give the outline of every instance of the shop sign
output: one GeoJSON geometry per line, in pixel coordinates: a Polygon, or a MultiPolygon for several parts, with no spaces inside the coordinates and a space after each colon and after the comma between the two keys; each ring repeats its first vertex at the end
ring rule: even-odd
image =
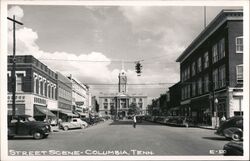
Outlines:
{"type": "MultiPolygon", "coordinates": [[[[21,95],[17,95],[19,96],[15,96],[15,103],[25,103],[25,96],[21,95]]],[[[14,96],[9,96],[7,97],[8,103],[8,104],[12,103],[13,97],[14,96]]]]}
{"type": "Polygon", "coordinates": [[[39,104],[46,105],[47,103],[46,99],[41,98],[37,97],[34,97],[34,102],[35,104],[39,104]]]}

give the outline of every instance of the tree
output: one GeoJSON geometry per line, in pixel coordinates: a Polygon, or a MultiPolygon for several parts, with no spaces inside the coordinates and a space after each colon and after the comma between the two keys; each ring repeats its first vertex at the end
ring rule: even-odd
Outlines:
{"type": "Polygon", "coordinates": [[[129,112],[133,115],[136,114],[140,114],[140,110],[141,111],[139,107],[137,106],[135,102],[132,102],[129,107],[129,109],[128,114],[129,112]]]}

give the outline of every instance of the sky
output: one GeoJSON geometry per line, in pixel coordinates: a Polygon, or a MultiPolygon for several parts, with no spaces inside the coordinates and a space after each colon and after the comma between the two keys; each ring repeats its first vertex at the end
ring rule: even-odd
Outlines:
{"type": "MultiPolygon", "coordinates": [[[[129,85],[128,88],[129,93],[141,93],[148,96],[148,104],[152,98],[156,98],[167,91],[169,87],[177,83],[180,79],[179,68],[180,64],[175,61],[180,55],[204,28],[204,22],[203,7],[173,6],[67,6],[57,6],[13,5],[8,7],[8,16],[16,15],[16,19],[22,22],[24,26],[17,26],[16,34],[17,38],[16,47],[16,55],[33,55],[42,62],[54,71],[58,71],[65,75],[71,74],[80,81],[85,84],[89,84],[92,95],[98,96],[102,92],[104,93],[117,92],[118,74],[122,67],[122,60],[124,63],[124,68],[127,74],[129,84],[148,84],[146,85],[129,85]],[[142,75],[138,77],[135,71],[135,62],[141,60],[142,67],[142,75]],[[104,84],[114,84],[112,85],[102,85],[104,84]]],[[[207,25],[222,9],[231,8],[240,8],[238,7],[206,7],[207,25]]],[[[8,28],[8,53],[12,55],[12,25],[9,21],[8,28]]]]}

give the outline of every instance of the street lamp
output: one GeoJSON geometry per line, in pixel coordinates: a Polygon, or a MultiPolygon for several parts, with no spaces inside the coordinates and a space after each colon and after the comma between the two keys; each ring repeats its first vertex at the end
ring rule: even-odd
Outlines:
{"type": "Polygon", "coordinates": [[[217,107],[218,103],[218,99],[216,97],[214,101],[215,105],[215,118],[216,122],[215,126],[217,129],[218,125],[218,119],[217,121],[218,117],[218,108],[217,107]]]}

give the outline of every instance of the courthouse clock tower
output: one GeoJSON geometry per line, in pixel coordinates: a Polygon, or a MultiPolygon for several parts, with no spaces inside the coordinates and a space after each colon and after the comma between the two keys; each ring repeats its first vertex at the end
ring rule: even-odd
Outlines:
{"type": "Polygon", "coordinates": [[[120,73],[119,74],[118,78],[119,78],[118,88],[118,92],[121,93],[126,93],[127,91],[127,77],[125,72],[126,71],[122,69],[120,73]]]}

